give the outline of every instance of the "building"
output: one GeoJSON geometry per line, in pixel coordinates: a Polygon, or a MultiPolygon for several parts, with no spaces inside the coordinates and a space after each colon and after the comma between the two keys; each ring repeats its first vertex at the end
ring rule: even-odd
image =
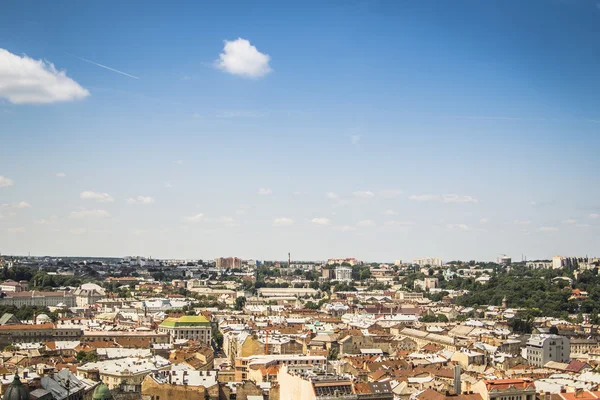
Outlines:
{"type": "Polygon", "coordinates": [[[226,258],[220,257],[215,259],[215,264],[216,268],[227,269],[241,269],[242,265],[242,261],[240,258],[236,257],[228,257],[226,258]]]}
{"type": "Polygon", "coordinates": [[[104,289],[98,285],[90,283],[81,286],[72,293],[75,297],[75,302],[78,307],[83,307],[94,304],[105,297],[106,297],[104,289]]]}
{"type": "Polygon", "coordinates": [[[339,266],[335,268],[335,279],[336,281],[345,282],[351,282],[352,280],[352,268],[343,266],[339,266]]]}
{"type": "Polygon", "coordinates": [[[318,294],[317,290],[310,288],[259,288],[258,291],[259,296],[264,297],[274,298],[279,297],[293,297],[314,296],[318,294]]]}
{"type": "Polygon", "coordinates": [[[311,371],[301,372],[290,372],[287,365],[283,365],[279,370],[277,380],[280,386],[280,398],[288,400],[328,400],[334,398],[342,398],[346,400],[356,400],[358,397],[355,391],[352,379],[345,376],[320,373],[316,373],[311,371]]]}
{"type": "Polygon", "coordinates": [[[362,265],[362,262],[357,260],[356,258],[332,258],[327,260],[327,265],[333,265],[338,264],[340,265],[347,264],[351,266],[358,265],[362,265]]]}
{"type": "Polygon", "coordinates": [[[187,398],[198,399],[219,399],[219,392],[217,376],[217,371],[173,370],[163,370],[155,373],[148,374],[142,382],[141,389],[142,399],[154,400],[159,399],[183,399],[187,398]]]}
{"type": "Polygon", "coordinates": [[[144,379],[148,374],[157,372],[169,368],[170,362],[164,358],[159,356],[153,356],[155,357],[142,359],[135,357],[131,357],[118,359],[87,363],[77,368],[77,375],[83,378],[101,381],[111,390],[118,389],[127,392],[132,392],[139,393],[144,379]]]}
{"type": "Polygon", "coordinates": [[[422,280],[415,280],[414,283],[414,288],[416,289],[420,289],[424,291],[427,291],[431,289],[437,288],[439,287],[439,283],[438,278],[427,277],[422,280]]]}
{"type": "Polygon", "coordinates": [[[511,257],[507,256],[508,255],[503,255],[497,258],[497,263],[505,266],[510,265],[512,261],[511,257]]]}
{"type": "Polygon", "coordinates": [[[193,340],[204,344],[210,347],[212,338],[211,333],[212,329],[209,321],[203,316],[183,316],[178,318],[167,318],[159,326],[158,331],[161,332],[167,333],[171,336],[172,340],[182,339],[193,340]]]}
{"type": "Polygon", "coordinates": [[[19,292],[23,291],[23,289],[20,283],[9,279],[0,284],[0,291],[5,292],[3,293],[19,292]]]}
{"type": "Polygon", "coordinates": [[[13,305],[17,307],[29,306],[46,307],[55,307],[57,306],[72,307],[76,306],[75,296],[71,293],[67,291],[55,291],[51,292],[43,291],[23,291],[19,292],[13,292],[5,293],[6,297],[0,298],[0,305],[13,305]]]}
{"type": "Polygon", "coordinates": [[[400,291],[396,292],[396,299],[406,302],[417,302],[422,301],[424,300],[423,293],[419,292],[413,292],[400,291]]]}
{"type": "Polygon", "coordinates": [[[529,364],[533,366],[542,367],[550,361],[553,361],[563,363],[568,362],[570,358],[570,342],[567,337],[556,335],[544,335],[532,335],[527,342],[526,349],[527,360],[529,364]]]}
{"type": "Polygon", "coordinates": [[[82,329],[73,327],[63,327],[57,328],[51,323],[32,325],[26,324],[12,324],[0,326],[0,347],[3,348],[14,343],[20,343],[43,342],[59,340],[78,340],[82,335],[82,329]]]}
{"type": "Polygon", "coordinates": [[[536,389],[532,380],[518,379],[503,379],[501,380],[483,380],[478,382],[471,386],[473,392],[480,394],[483,400],[536,400],[536,389]]]}
{"type": "Polygon", "coordinates": [[[413,263],[418,265],[421,267],[429,266],[432,267],[440,267],[444,264],[440,258],[434,258],[428,257],[426,258],[419,258],[413,259],[413,263]]]}

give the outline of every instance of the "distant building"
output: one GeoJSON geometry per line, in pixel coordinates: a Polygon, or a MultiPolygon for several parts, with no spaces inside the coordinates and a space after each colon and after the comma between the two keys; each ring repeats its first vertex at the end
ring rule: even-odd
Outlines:
{"type": "Polygon", "coordinates": [[[394,265],[397,266],[401,266],[402,264],[402,260],[398,259],[394,261],[394,265]]]}
{"type": "Polygon", "coordinates": [[[528,363],[533,366],[542,367],[550,361],[561,362],[561,363],[568,362],[570,358],[570,342],[567,337],[556,335],[547,335],[532,335],[527,342],[526,346],[527,358],[528,363]]]}
{"type": "Polygon", "coordinates": [[[0,298],[0,305],[13,305],[17,307],[29,306],[48,307],[63,306],[68,307],[72,307],[76,306],[75,296],[71,293],[67,291],[22,291],[20,292],[13,292],[5,293],[6,297],[0,298]]]}
{"type": "Polygon", "coordinates": [[[480,394],[483,400],[536,400],[536,389],[533,380],[517,379],[503,379],[501,380],[482,380],[471,386],[473,392],[480,394]]]}
{"type": "Polygon", "coordinates": [[[23,291],[23,289],[22,285],[18,282],[9,279],[0,284],[0,291],[7,293],[8,292],[19,292],[23,291]]]}
{"type": "Polygon", "coordinates": [[[349,264],[351,266],[357,265],[361,265],[363,263],[355,258],[332,258],[327,261],[327,265],[339,264],[341,265],[345,263],[349,264]]]}
{"type": "Polygon", "coordinates": [[[277,297],[302,297],[307,295],[310,296],[315,296],[319,293],[317,290],[310,288],[259,288],[258,291],[259,296],[264,297],[276,298],[277,297]]]}
{"type": "Polygon", "coordinates": [[[438,278],[427,277],[422,280],[415,280],[414,283],[414,288],[416,289],[420,289],[424,291],[427,291],[434,288],[438,288],[439,287],[439,283],[438,278]]]}
{"type": "Polygon", "coordinates": [[[209,346],[211,345],[211,331],[212,331],[210,322],[204,316],[184,316],[177,318],[166,318],[159,326],[158,331],[169,333],[173,340],[182,339],[193,340],[209,346]]]}
{"type": "Polygon", "coordinates": [[[242,265],[242,261],[240,258],[236,257],[228,257],[226,258],[220,257],[215,259],[215,264],[216,268],[227,269],[241,269],[242,265]]]}
{"type": "Polygon", "coordinates": [[[428,265],[432,267],[440,267],[444,264],[440,258],[434,258],[428,257],[430,258],[419,258],[413,259],[413,263],[418,265],[421,267],[427,266],[428,265]]]}
{"type": "Polygon", "coordinates": [[[506,255],[503,255],[497,258],[497,263],[505,266],[508,265],[510,265],[512,261],[511,257],[510,257],[506,255]]]}
{"type": "Polygon", "coordinates": [[[527,268],[538,269],[548,269],[553,268],[553,262],[549,261],[529,261],[525,264],[527,268]]]}
{"type": "Polygon", "coordinates": [[[354,400],[358,399],[353,386],[353,382],[351,378],[343,376],[322,373],[306,372],[290,372],[287,365],[282,365],[278,371],[277,380],[280,386],[280,398],[288,400],[328,400],[337,397],[347,400],[354,400]]]}
{"type": "Polygon", "coordinates": [[[335,268],[335,279],[336,281],[345,282],[351,282],[352,280],[352,268],[343,266],[339,266],[335,268]]]}
{"type": "Polygon", "coordinates": [[[106,297],[105,290],[98,285],[89,283],[81,286],[73,292],[75,299],[76,305],[79,307],[84,307],[93,304],[106,297]]]}

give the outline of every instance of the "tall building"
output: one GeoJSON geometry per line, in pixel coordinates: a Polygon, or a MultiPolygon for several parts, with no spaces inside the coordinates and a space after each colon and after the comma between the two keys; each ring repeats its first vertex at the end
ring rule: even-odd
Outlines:
{"type": "Polygon", "coordinates": [[[215,258],[216,268],[229,269],[241,269],[242,264],[242,260],[240,258],[236,257],[229,257],[225,258],[223,257],[215,258]]]}
{"type": "Polygon", "coordinates": [[[570,357],[570,342],[567,337],[556,335],[547,335],[532,335],[528,341],[526,346],[527,358],[528,363],[533,366],[542,367],[549,361],[554,361],[563,363],[569,361],[570,357]]]}
{"type": "Polygon", "coordinates": [[[352,268],[349,267],[339,266],[335,268],[335,279],[336,281],[345,282],[351,282],[352,280],[352,268]]]}
{"type": "Polygon", "coordinates": [[[441,259],[439,258],[434,258],[428,257],[426,258],[419,258],[413,259],[413,263],[418,265],[421,267],[428,265],[432,267],[441,267],[443,263],[441,259]]]}

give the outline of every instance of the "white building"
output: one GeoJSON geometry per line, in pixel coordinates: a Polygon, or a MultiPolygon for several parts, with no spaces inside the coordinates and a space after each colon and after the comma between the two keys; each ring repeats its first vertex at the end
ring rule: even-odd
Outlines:
{"type": "Polygon", "coordinates": [[[345,282],[351,282],[352,280],[352,268],[348,267],[340,266],[335,268],[335,279],[336,281],[345,282]]]}
{"type": "Polygon", "coordinates": [[[428,265],[432,267],[441,267],[443,263],[441,259],[439,258],[433,258],[430,257],[426,258],[419,258],[413,259],[413,262],[421,267],[428,265]]]}
{"type": "Polygon", "coordinates": [[[532,335],[527,342],[526,349],[527,362],[531,365],[539,367],[543,367],[547,362],[552,361],[564,363],[570,361],[570,340],[566,337],[555,335],[547,335],[532,335]]]}
{"type": "Polygon", "coordinates": [[[424,291],[426,291],[439,287],[439,283],[438,278],[435,278],[427,277],[422,280],[415,280],[414,283],[414,287],[415,289],[419,288],[424,291]]]}

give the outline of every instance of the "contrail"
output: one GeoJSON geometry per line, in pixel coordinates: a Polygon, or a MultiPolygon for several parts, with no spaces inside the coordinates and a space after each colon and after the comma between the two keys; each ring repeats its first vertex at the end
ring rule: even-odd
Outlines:
{"type": "Polygon", "coordinates": [[[131,78],[138,79],[139,81],[140,78],[118,70],[101,64],[95,62],[75,55],[69,54],[70,55],[80,60],[97,66],[106,69],[123,75],[131,78]]]}

